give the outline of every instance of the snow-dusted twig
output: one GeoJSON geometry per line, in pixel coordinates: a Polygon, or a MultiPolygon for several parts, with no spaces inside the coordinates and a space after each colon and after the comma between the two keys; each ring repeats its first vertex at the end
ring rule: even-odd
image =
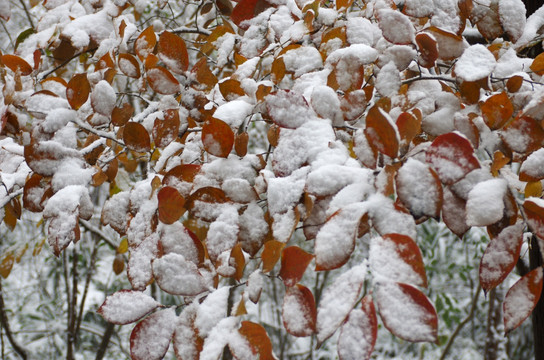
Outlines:
{"type": "Polygon", "coordinates": [[[97,235],[111,248],[115,250],[117,247],[114,242],[110,239],[108,235],[100,229],[98,228],[88,221],[81,219],[80,218],[80,223],[84,228],[92,233],[97,235]]]}
{"type": "Polygon", "coordinates": [[[10,343],[15,351],[20,355],[23,360],[27,360],[27,354],[25,350],[19,345],[13,337],[5,311],[5,307],[2,290],[1,281],[0,282],[0,322],[10,343]]]}
{"type": "Polygon", "coordinates": [[[2,208],[6,205],[14,198],[22,194],[23,194],[23,189],[20,189],[16,191],[11,193],[4,198],[5,199],[0,200],[0,208],[2,208]]]}

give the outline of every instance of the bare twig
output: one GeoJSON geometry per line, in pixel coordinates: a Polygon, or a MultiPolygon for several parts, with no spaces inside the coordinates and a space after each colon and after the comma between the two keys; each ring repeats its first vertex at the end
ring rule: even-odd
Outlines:
{"type": "Polygon", "coordinates": [[[5,333],[10,343],[13,348],[19,355],[22,359],[27,360],[27,354],[25,350],[17,343],[12,334],[7,317],[5,310],[5,305],[3,295],[2,286],[0,280],[0,320],[2,327],[5,331],[5,333]]]}
{"type": "Polygon", "coordinates": [[[40,81],[46,78],[53,73],[67,64],[75,58],[76,58],[83,54],[95,51],[98,48],[93,48],[76,54],[71,57],[63,62],[59,65],[53,69],[42,75],[41,74],[40,81]]]}
{"type": "Polygon", "coordinates": [[[85,229],[98,236],[112,249],[115,250],[117,249],[117,245],[115,245],[114,241],[110,239],[108,235],[100,229],[98,228],[88,221],[81,219],[80,218],[80,223],[85,229]]]}
{"type": "Polygon", "coordinates": [[[446,357],[455,339],[458,335],[463,327],[473,318],[475,311],[478,299],[481,291],[481,287],[479,283],[473,297],[470,310],[468,314],[458,325],[449,339],[445,347],[439,360],[443,360],[447,358],[446,357]]]}
{"type": "Polygon", "coordinates": [[[22,194],[23,194],[23,189],[20,189],[16,191],[11,193],[12,194],[6,195],[6,197],[4,199],[0,200],[0,208],[2,208],[6,205],[14,198],[22,194]]]}
{"type": "Polygon", "coordinates": [[[35,29],[35,26],[32,19],[30,12],[29,12],[27,7],[24,1],[25,0],[20,0],[20,2],[24,10],[28,20],[32,28],[35,29]]]}
{"type": "Polygon", "coordinates": [[[412,78],[406,79],[402,81],[402,84],[408,84],[416,81],[425,80],[436,80],[448,82],[456,84],[458,82],[454,79],[440,76],[417,76],[412,78]]]}

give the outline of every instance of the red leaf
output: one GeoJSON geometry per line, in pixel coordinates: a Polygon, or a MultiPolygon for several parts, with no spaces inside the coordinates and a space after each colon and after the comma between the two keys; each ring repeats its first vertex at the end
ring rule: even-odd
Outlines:
{"type": "Polygon", "coordinates": [[[182,216],[186,209],[184,208],[185,200],[181,194],[173,187],[166,186],[161,189],[157,194],[158,202],[158,213],[160,221],[166,224],[171,224],[175,222],[182,216]]]}
{"type": "Polygon", "coordinates": [[[362,300],[361,305],[361,309],[356,309],[352,310],[348,318],[342,327],[338,339],[338,352],[340,360],[350,360],[355,359],[366,360],[370,359],[376,342],[378,326],[375,307],[371,295],[366,295],[362,300]]]}
{"type": "Polygon", "coordinates": [[[377,106],[373,106],[369,111],[367,115],[365,133],[370,144],[373,147],[380,152],[392,158],[396,158],[398,153],[399,145],[399,137],[396,126],[387,113],[377,106]]]}
{"type": "Polygon", "coordinates": [[[139,57],[140,61],[144,61],[153,51],[157,42],[156,36],[154,31],[153,26],[150,26],[144,30],[137,38],[134,43],[134,51],[137,55],[139,57]]]}
{"type": "Polygon", "coordinates": [[[540,298],[543,284],[542,282],[543,272],[542,267],[538,267],[525,275],[510,288],[505,297],[503,305],[504,321],[505,333],[506,335],[511,331],[518,327],[532,312],[540,298]]]}
{"type": "Polygon", "coordinates": [[[134,113],[134,108],[128,103],[123,103],[122,107],[115,107],[112,112],[111,117],[113,125],[118,126],[124,126],[130,119],[134,113]]]}
{"type": "Polygon", "coordinates": [[[240,327],[239,332],[240,334],[247,339],[254,354],[259,356],[259,360],[274,360],[272,349],[272,344],[265,329],[261,325],[248,321],[242,321],[241,329],[240,327]]]}
{"type": "Polygon", "coordinates": [[[398,171],[395,180],[398,197],[416,219],[426,216],[437,218],[439,216],[443,201],[442,187],[436,173],[425,164],[410,157],[398,171]]]}
{"type": "Polygon", "coordinates": [[[71,107],[76,110],[80,108],[87,100],[89,96],[91,89],[90,84],[87,78],[87,74],[83,73],[74,75],[68,83],[66,89],[66,97],[71,107]]]}
{"type": "Polygon", "coordinates": [[[426,155],[426,161],[432,165],[436,171],[439,178],[444,184],[450,185],[458,181],[471,171],[477,168],[480,168],[480,164],[474,154],[474,150],[469,141],[464,137],[455,133],[449,133],[438,136],[427,150],[426,155]]]}
{"type": "Polygon", "coordinates": [[[161,305],[158,302],[150,296],[139,291],[125,290],[121,290],[107,297],[104,302],[97,311],[106,321],[116,324],[122,325],[134,322],[140,319],[161,305]]]}
{"type": "Polygon", "coordinates": [[[134,122],[128,122],[125,126],[123,132],[123,139],[127,147],[131,150],[139,152],[146,152],[150,151],[150,138],[148,133],[144,126],[138,123],[134,122]]]}
{"type": "Polygon", "coordinates": [[[168,309],[162,310],[153,313],[136,325],[131,334],[130,339],[131,360],[159,360],[163,358],[167,351],[174,332],[177,318],[173,307],[168,309]]]}
{"type": "Polygon", "coordinates": [[[374,297],[379,309],[380,315],[385,326],[391,333],[400,338],[412,342],[435,342],[437,338],[438,319],[436,311],[429,299],[420,291],[416,288],[407,284],[392,282],[378,283],[375,288],[374,297]]]}
{"type": "Polygon", "coordinates": [[[266,0],[242,0],[233,8],[231,16],[231,20],[239,27],[243,29],[247,29],[247,26],[241,26],[241,23],[246,20],[249,20],[263,11],[270,6],[266,0]]]}
{"type": "Polygon", "coordinates": [[[417,243],[411,238],[405,235],[397,234],[387,234],[382,237],[376,237],[371,240],[369,259],[371,267],[373,271],[392,280],[424,287],[427,287],[427,280],[422,255],[417,243]]]}
{"type": "Polygon", "coordinates": [[[516,224],[503,229],[499,235],[491,240],[486,249],[480,263],[479,274],[480,283],[482,288],[486,293],[501,283],[514,268],[519,258],[523,239],[523,224],[516,224]]]}
{"type": "Polygon", "coordinates": [[[188,69],[189,62],[186,44],[182,38],[174,34],[167,31],[165,31],[159,36],[158,49],[158,56],[172,72],[180,74],[188,69]]]}
{"type": "Polygon", "coordinates": [[[205,150],[214,156],[226,158],[230,153],[233,147],[234,141],[234,135],[228,124],[218,119],[212,118],[206,121],[202,129],[202,142],[205,150]]]}
{"type": "Polygon", "coordinates": [[[281,267],[279,274],[287,287],[292,287],[300,281],[308,265],[314,257],[313,255],[306,252],[297,246],[289,246],[291,247],[284,248],[282,252],[281,267]]]}
{"type": "Polygon", "coordinates": [[[296,284],[296,286],[286,288],[286,293],[284,297],[282,309],[283,324],[288,333],[294,336],[301,337],[311,336],[315,331],[316,327],[316,322],[317,312],[314,297],[311,291],[306,287],[300,284],[296,284]]]}
{"type": "Polygon", "coordinates": [[[265,243],[263,251],[261,256],[262,258],[262,270],[264,273],[269,272],[272,270],[279,259],[281,255],[281,251],[285,245],[284,243],[274,240],[270,240],[265,243]]]}

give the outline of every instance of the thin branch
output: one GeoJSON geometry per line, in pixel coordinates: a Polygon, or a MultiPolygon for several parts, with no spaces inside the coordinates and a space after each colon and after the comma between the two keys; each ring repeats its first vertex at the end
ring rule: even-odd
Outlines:
{"type": "Polygon", "coordinates": [[[97,50],[97,48],[93,48],[82,52],[74,55],[70,58],[66,60],[59,65],[53,69],[49,71],[40,77],[40,81],[46,78],[53,73],[67,64],[75,58],[79,57],[81,55],[97,50]]]}
{"type": "Polygon", "coordinates": [[[125,143],[120,140],[116,138],[109,133],[104,131],[95,129],[91,126],[85,123],[78,120],[72,120],[72,122],[81,128],[103,138],[109,139],[117,143],[123,147],[125,147],[125,143]]]}
{"type": "Polygon", "coordinates": [[[475,312],[477,301],[481,291],[481,287],[479,282],[477,288],[473,297],[471,307],[469,313],[458,325],[453,333],[449,339],[439,360],[444,360],[452,345],[455,339],[458,335],[463,327],[473,318],[475,312]]]}
{"type": "Polygon", "coordinates": [[[32,19],[30,12],[29,12],[27,7],[24,1],[25,0],[20,0],[21,5],[22,5],[25,12],[28,20],[32,28],[35,29],[35,26],[32,19]]]}
{"type": "Polygon", "coordinates": [[[93,233],[100,237],[111,249],[115,250],[117,249],[117,245],[115,245],[114,241],[110,239],[108,235],[100,229],[98,228],[88,221],[81,219],[80,218],[80,223],[84,228],[92,233],[93,233]]]}
{"type": "Polygon", "coordinates": [[[440,76],[417,76],[412,78],[406,79],[402,81],[402,84],[408,84],[416,81],[425,80],[435,80],[444,81],[452,83],[457,84],[457,80],[449,78],[440,76]]]}
{"type": "Polygon", "coordinates": [[[23,194],[24,189],[20,189],[14,192],[13,192],[5,197],[0,202],[0,208],[2,208],[6,205],[14,198],[22,194],[23,194]]]}
{"type": "Polygon", "coordinates": [[[5,331],[5,333],[10,343],[13,348],[19,355],[22,359],[27,360],[27,354],[25,350],[17,343],[12,334],[7,317],[5,310],[5,304],[4,302],[2,286],[0,280],[0,320],[2,327],[5,331]]]}
{"type": "Polygon", "coordinates": [[[98,243],[99,239],[98,235],[93,233],[92,236],[94,241],[93,245],[93,249],[91,255],[91,262],[89,266],[85,282],[84,291],[80,303],[79,311],[75,326],[74,332],[77,334],[79,332],[81,324],[84,311],[84,307],[89,288],[91,281],[94,268],[96,261],[98,249],[98,243]]]}
{"type": "Polygon", "coordinates": [[[11,37],[9,32],[5,25],[3,20],[0,20],[0,24],[1,22],[3,29],[4,27],[5,32],[7,35],[9,39],[10,43],[10,44],[14,49],[15,47],[15,43],[14,45],[13,41],[12,37],[11,37]]]}
{"type": "Polygon", "coordinates": [[[179,27],[175,29],[172,32],[177,34],[182,33],[195,33],[204,35],[208,36],[212,33],[210,31],[202,29],[189,28],[185,27],[179,27]]]}

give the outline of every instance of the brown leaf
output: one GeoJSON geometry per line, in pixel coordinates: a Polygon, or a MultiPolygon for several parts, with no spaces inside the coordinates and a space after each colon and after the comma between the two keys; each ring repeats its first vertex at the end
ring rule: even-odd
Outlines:
{"type": "Polygon", "coordinates": [[[160,189],[157,195],[158,201],[158,208],[159,220],[163,223],[167,224],[171,224],[177,221],[183,214],[187,210],[184,208],[185,200],[183,197],[174,187],[167,186],[160,189]]]}
{"type": "Polygon", "coordinates": [[[154,125],[152,133],[154,142],[156,147],[160,148],[164,148],[177,138],[179,130],[180,124],[179,110],[177,109],[164,110],[164,119],[155,119],[154,125]]]}
{"type": "Polygon", "coordinates": [[[204,124],[202,128],[202,142],[205,150],[212,155],[225,158],[230,154],[234,144],[234,134],[228,124],[218,119],[210,118],[204,124]]]}
{"type": "Polygon", "coordinates": [[[261,256],[262,258],[262,271],[265,273],[270,272],[274,267],[277,262],[280,258],[281,254],[281,250],[284,248],[285,244],[275,240],[270,240],[265,243],[261,256]]]}
{"type": "Polygon", "coordinates": [[[160,94],[166,95],[170,95],[175,94],[180,91],[180,85],[176,78],[172,75],[169,71],[162,67],[153,67],[147,71],[147,80],[151,88],[156,92],[160,94]]]}
{"type": "Polygon", "coordinates": [[[158,56],[166,65],[171,71],[177,74],[181,74],[188,69],[189,62],[186,44],[182,38],[168,31],[164,31],[159,37],[158,48],[158,56]]]}
{"type": "Polygon", "coordinates": [[[118,66],[122,73],[129,77],[137,79],[141,76],[140,66],[137,59],[133,55],[125,53],[121,53],[118,57],[118,66]]]}
{"type": "Polygon", "coordinates": [[[144,60],[147,56],[152,53],[156,45],[157,41],[153,26],[150,26],[144,30],[137,38],[134,43],[134,51],[137,55],[141,61],[145,61],[144,60]]]}
{"type": "Polygon", "coordinates": [[[150,138],[148,133],[144,126],[136,122],[128,122],[125,126],[123,132],[123,140],[126,146],[131,150],[139,152],[147,152],[151,150],[150,143],[150,138]]]}
{"type": "Polygon", "coordinates": [[[437,43],[435,39],[426,33],[420,33],[415,36],[416,43],[420,52],[421,60],[421,65],[424,67],[429,68],[433,67],[439,55],[437,43]]]}
{"type": "Polygon", "coordinates": [[[128,103],[124,103],[123,102],[122,107],[115,107],[112,112],[111,118],[114,126],[124,126],[130,119],[134,113],[134,108],[128,103]]]}
{"type": "Polygon", "coordinates": [[[32,74],[32,67],[23,59],[15,55],[7,54],[0,57],[2,63],[15,73],[19,72],[21,76],[26,76],[32,74]]]}
{"type": "Polygon", "coordinates": [[[392,158],[396,158],[398,153],[399,145],[397,130],[394,124],[390,120],[389,115],[384,112],[381,108],[374,106],[369,111],[367,115],[365,133],[370,144],[380,152],[392,158]]]}
{"type": "Polygon", "coordinates": [[[75,74],[67,84],[66,93],[66,97],[71,107],[76,110],[80,108],[87,100],[89,96],[91,89],[90,84],[87,78],[87,73],[81,74],[75,74]]]}
{"type": "Polygon", "coordinates": [[[204,89],[210,89],[214,87],[217,82],[217,78],[210,70],[207,64],[207,57],[202,57],[194,66],[191,71],[193,73],[196,75],[196,79],[199,85],[203,85],[204,89]]]}
{"type": "Polygon", "coordinates": [[[265,329],[259,324],[254,323],[249,321],[242,321],[241,328],[238,330],[241,335],[246,338],[254,354],[254,355],[258,355],[259,360],[274,360],[272,349],[272,344],[267,334],[265,329]]]}
{"type": "Polygon", "coordinates": [[[238,156],[243,157],[247,154],[247,149],[248,145],[249,137],[248,133],[244,131],[245,132],[239,133],[241,134],[236,134],[234,143],[234,147],[235,151],[238,155],[238,156]]]}
{"type": "Polygon", "coordinates": [[[226,80],[219,83],[219,89],[223,97],[228,101],[234,100],[240,96],[244,96],[245,94],[244,90],[242,89],[239,81],[231,78],[226,80]]]}
{"type": "Polygon", "coordinates": [[[508,79],[506,85],[508,92],[513,93],[517,92],[521,87],[523,83],[523,77],[518,75],[515,75],[508,79]]]}

